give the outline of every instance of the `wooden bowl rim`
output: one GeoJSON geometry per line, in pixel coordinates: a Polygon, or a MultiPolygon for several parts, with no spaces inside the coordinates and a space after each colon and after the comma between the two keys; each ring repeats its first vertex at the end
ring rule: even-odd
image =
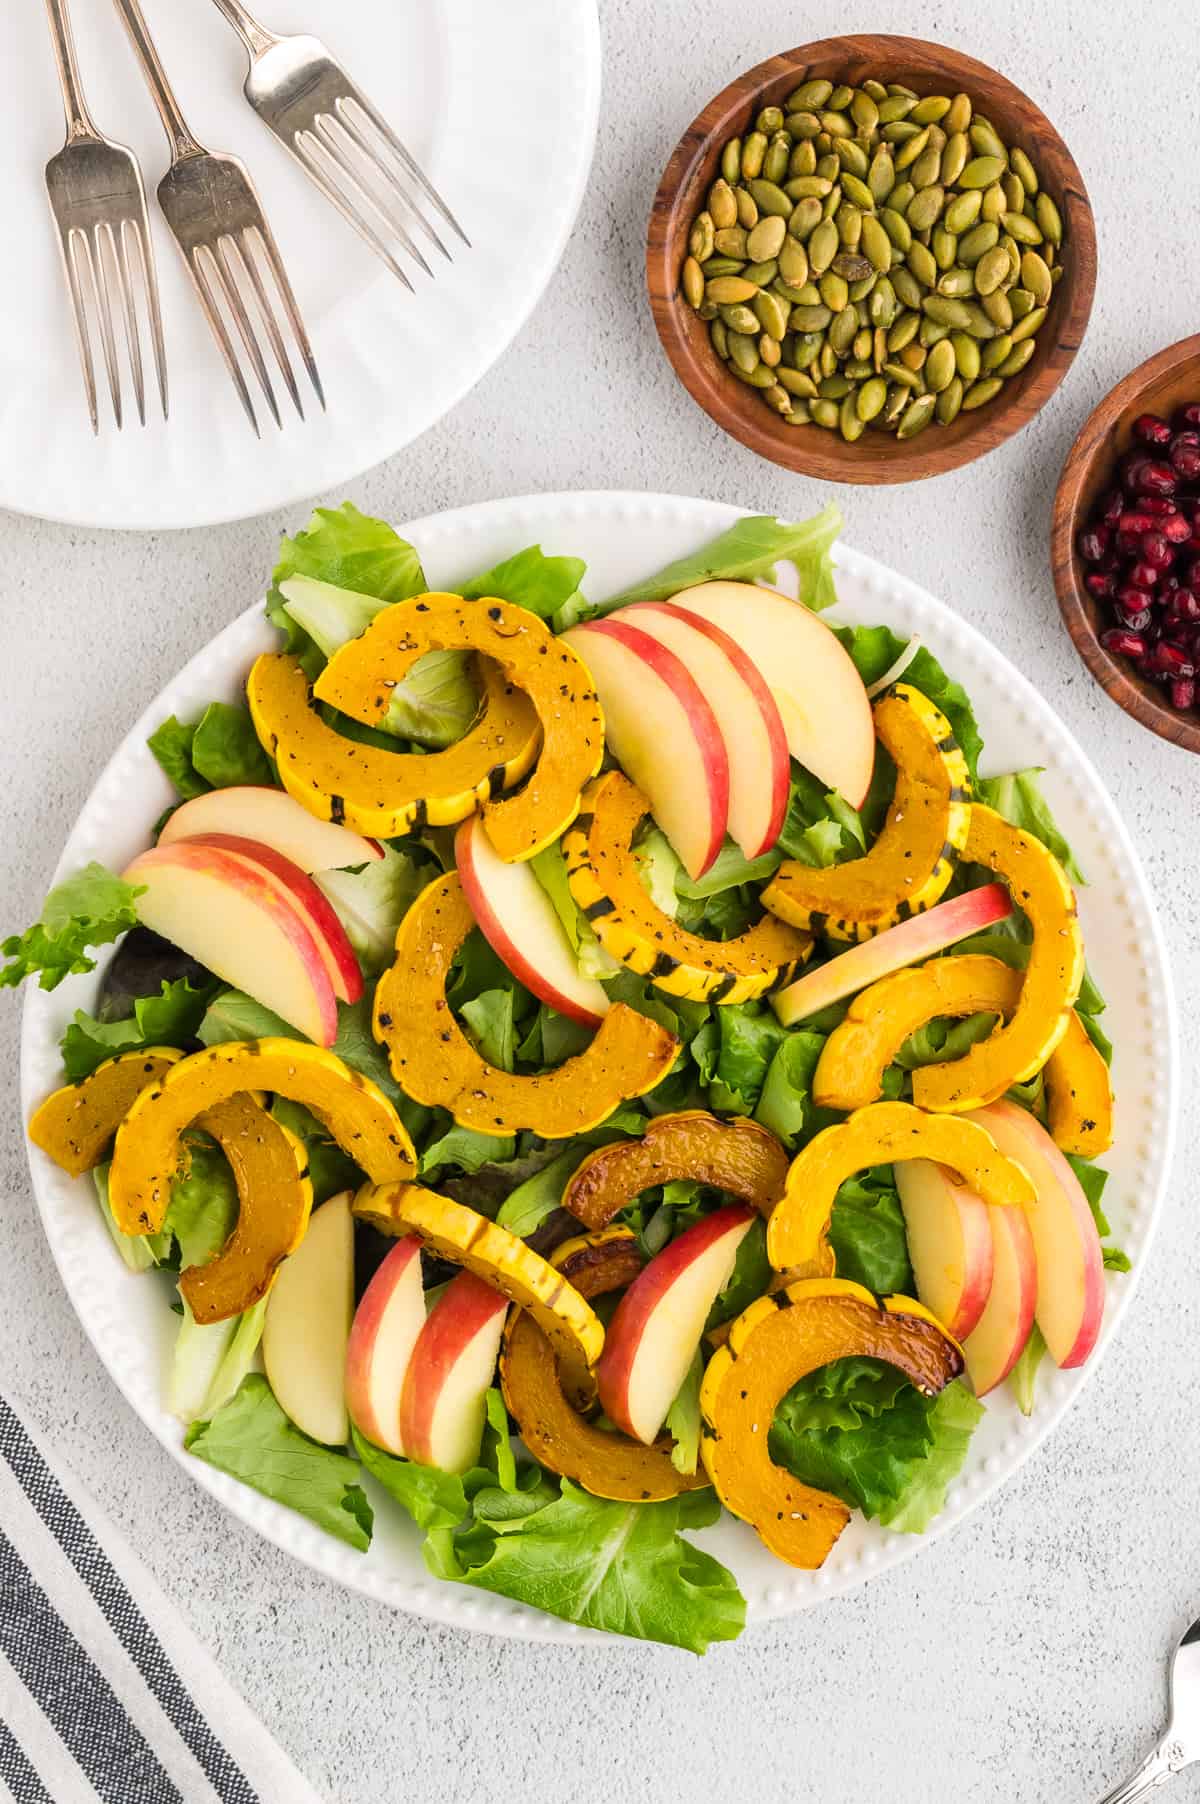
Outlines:
{"type": "Polygon", "coordinates": [[[1082,494],[1099,458],[1112,456],[1110,433],[1124,417],[1138,409],[1139,400],[1165,377],[1194,362],[1197,376],[1197,399],[1200,395],[1200,334],[1194,334],[1159,351],[1132,370],[1105,395],[1084,422],[1066,458],[1055,494],[1051,540],[1052,568],[1061,617],[1076,649],[1107,695],[1146,729],[1190,752],[1200,752],[1200,720],[1176,712],[1145,679],[1138,679],[1124,660],[1115,658],[1102,646],[1082,581],[1082,568],[1074,540],[1083,523],[1079,516],[1082,494]]]}
{"type": "Polygon", "coordinates": [[[893,484],[946,473],[996,449],[1033,420],[1057,388],[1080,347],[1090,317],[1096,282],[1096,234],[1085,181],[1064,140],[1034,100],[998,70],[961,52],[922,39],[890,34],[851,34],[814,41],[768,58],[736,77],[702,109],[677,142],[655,193],[647,236],[646,267],[651,308],[658,334],[675,372],[693,399],[721,429],[774,464],[821,479],[859,484],[893,484]],[[912,77],[924,74],[969,92],[973,83],[984,81],[1008,103],[1029,113],[1041,145],[1049,145],[1061,163],[1063,208],[1073,254],[1064,266],[1061,288],[1065,304],[1052,335],[1029,364],[1023,387],[981,410],[973,429],[947,445],[943,429],[904,448],[894,442],[886,459],[855,457],[858,448],[826,433],[776,427],[764,407],[762,423],[741,414],[727,390],[728,379],[711,350],[704,363],[685,333],[677,267],[683,201],[715,139],[728,135],[737,116],[751,110],[758,94],[786,73],[800,80],[812,64],[845,62],[857,56],[875,58],[884,75],[906,70],[912,77]]]}

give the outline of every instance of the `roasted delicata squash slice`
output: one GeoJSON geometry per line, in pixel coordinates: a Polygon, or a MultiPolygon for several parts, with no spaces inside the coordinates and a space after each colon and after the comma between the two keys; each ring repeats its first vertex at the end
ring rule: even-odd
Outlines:
{"type": "Polygon", "coordinates": [[[535,1076],[512,1074],[486,1062],[457,1023],[445,993],[454,956],[476,925],[456,872],[449,872],[422,891],[404,917],[397,934],[395,961],[377,984],[374,1009],[375,1036],[386,1047],[396,1083],[416,1102],[447,1108],[459,1124],[485,1134],[506,1135],[529,1129],[548,1139],[565,1138],[600,1124],[622,1102],[651,1090],[668,1072],[678,1052],[678,1042],[664,1028],[622,1003],[612,1006],[587,1048],[555,1069],[535,1076]]]}
{"type": "Polygon", "coordinates": [[[772,1554],[795,1567],[814,1569],[822,1565],[851,1516],[842,1500],[802,1483],[769,1458],[769,1433],[779,1401],[807,1374],[846,1356],[877,1358],[894,1366],[926,1395],[937,1394],[963,1370],[962,1351],[930,1313],[912,1299],[894,1296],[881,1302],[859,1285],[836,1279],[797,1281],[776,1294],[758,1299],[733,1324],[726,1345],[715,1353],[704,1374],[700,1396],[702,1461],[723,1504],[753,1526],[772,1554]]]}
{"type": "Polygon", "coordinates": [[[563,841],[570,891],[607,952],[628,969],[651,978],[656,987],[668,993],[708,1003],[737,1004],[787,984],[812,950],[812,939],[769,913],[733,940],[715,941],[687,932],[653,903],[642,881],[631,842],[650,809],[645,796],[618,770],[604,774],[585,791],[579,816],[563,841]]]}
{"type": "Polygon", "coordinates": [[[178,1061],[155,1086],[140,1092],[117,1132],[109,1178],[109,1200],[116,1223],[126,1235],[155,1232],[162,1227],[170,1196],[171,1182],[184,1156],[181,1135],[198,1116],[240,1091],[269,1091],[305,1105],[325,1126],[333,1139],[377,1184],[410,1178],[417,1168],[411,1140],[395,1110],[377,1086],[329,1051],[290,1038],[270,1037],[253,1041],[220,1043],[178,1061]]]}
{"type": "Polygon", "coordinates": [[[957,1060],[920,1068],[913,1074],[913,1100],[923,1109],[962,1112],[983,1106],[1042,1069],[1067,1030],[1084,972],[1084,949],[1073,890],[1058,860],[1041,842],[988,807],[973,806],[962,856],[1002,878],[1032,925],[1032,942],[1017,1004],[1010,1019],[957,1060]]]}
{"type": "Polygon", "coordinates": [[[215,1256],[205,1264],[184,1269],[178,1286],[198,1323],[207,1324],[231,1318],[256,1304],[270,1289],[281,1262],[302,1242],[313,1205],[307,1155],[303,1143],[250,1095],[242,1091],[227,1098],[197,1117],[192,1125],[215,1138],[233,1172],[239,1199],[239,1215],[232,1234],[215,1256]]]}
{"type": "MultiPolygon", "coordinates": [[[[679,1473],[671,1462],[671,1437],[664,1436],[650,1446],[595,1426],[574,1408],[563,1391],[554,1347],[534,1318],[523,1308],[509,1315],[500,1357],[500,1375],[505,1401],[528,1450],[545,1468],[569,1478],[596,1497],[641,1502],[662,1500],[710,1483],[703,1469],[694,1475],[679,1473]]],[[[635,1236],[627,1228],[613,1228],[565,1243],[553,1255],[553,1265],[585,1299],[627,1288],[643,1267],[635,1236]]]]}
{"type": "Polygon", "coordinates": [[[871,1104],[815,1136],[792,1161],[783,1195],[767,1225],[767,1251],[771,1265],[782,1272],[815,1257],[824,1238],[839,1186],[848,1178],[872,1166],[915,1158],[931,1159],[954,1170],[959,1182],[990,1204],[1031,1208],[1037,1196],[1026,1170],[1000,1152],[990,1134],[973,1122],[949,1115],[930,1115],[906,1102],[890,1101],[871,1104]]]}
{"type": "Polygon", "coordinates": [[[764,906],[795,926],[839,940],[864,940],[934,906],[946,889],[967,836],[970,815],[969,779],[965,760],[946,718],[920,691],[899,683],[874,704],[875,733],[896,764],[896,788],[882,829],[864,857],[822,869],[786,860],[763,893],[764,906]]]}
{"type": "Polygon", "coordinates": [[[185,1055],[175,1048],[153,1047],[117,1055],[99,1065],[87,1078],[54,1091],[32,1115],[28,1128],[30,1139],[71,1176],[79,1176],[100,1163],[125,1116],[141,1092],[155,1084],[185,1055]]]}
{"type": "Polygon", "coordinates": [[[283,787],[312,814],[369,835],[389,837],[462,820],[474,812],[480,802],[514,785],[533,767],[541,741],[537,718],[526,696],[507,682],[497,665],[483,662],[480,714],[465,734],[448,748],[426,755],[384,749],[350,740],[327,724],[315,707],[306,675],[295,657],[282,653],[260,655],[247,677],[247,699],[257,736],[276,765],[283,787]]]}
{"type": "Polygon", "coordinates": [[[787,1151],[768,1130],[745,1117],[724,1121],[702,1110],[661,1115],[651,1120],[641,1138],[616,1141],[589,1154],[571,1177],[563,1193],[562,1206],[593,1230],[602,1228],[639,1193],[652,1185],[689,1178],[722,1189],[768,1217],[784,1190],[789,1163],[787,1151]]]}
{"type": "Polygon", "coordinates": [[[316,697],[363,723],[376,724],[386,715],[394,685],[404,680],[413,664],[430,650],[453,649],[476,651],[495,661],[509,683],[525,693],[542,729],[542,750],[530,780],[517,796],[484,802],[482,810],[488,834],[501,857],[510,862],[528,859],[556,839],[577,815],[582,787],[598,772],[604,751],[604,718],[590,677],[579,657],[531,611],[493,597],[469,599],[447,593],[429,593],[385,607],[358,638],[339,648],[316,681],[316,697]]]}
{"type": "Polygon", "coordinates": [[[590,1373],[603,1348],[604,1330],[599,1318],[573,1283],[525,1242],[467,1206],[411,1183],[364,1188],[354,1200],[354,1214],[388,1235],[416,1232],[429,1249],[469,1270],[527,1311],[554,1347],[567,1387],[576,1402],[587,1405],[595,1394],[590,1373]]]}
{"type": "Polygon", "coordinates": [[[1087,1158],[1100,1156],[1111,1146],[1113,1134],[1113,1097],[1108,1064],[1091,1040],[1078,1014],[1072,1009],[1063,1036],[1044,1067],[1048,1128],[1053,1139],[1064,1152],[1087,1158]]]}
{"type": "MultiPolygon", "coordinates": [[[[773,1273],[767,1285],[766,1294],[773,1296],[799,1280],[830,1279],[836,1277],[836,1257],[832,1246],[828,1240],[823,1240],[814,1258],[786,1271],[773,1273]]],[[[706,1331],[704,1338],[710,1347],[717,1348],[726,1345],[737,1317],[706,1331]]]]}
{"type": "Polygon", "coordinates": [[[844,1019],[828,1037],[814,1073],[812,1092],[816,1105],[852,1113],[882,1096],[883,1076],[911,1034],[937,1016],[961,1017],[986,1012],[1007,1019],[1016,1010],[1024,975],[998,959],[977,953],[942,958],[886,976],[859,994],[851,1003],[844,1019]]]}

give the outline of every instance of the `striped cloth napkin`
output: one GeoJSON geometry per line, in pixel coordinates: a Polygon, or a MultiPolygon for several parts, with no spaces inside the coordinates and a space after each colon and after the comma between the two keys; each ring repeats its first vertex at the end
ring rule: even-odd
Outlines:
{"type": "Polygon", "coordinates": [[[8,1804],[202,1804],[321,1804],[315,1793],[231,1687],[122,1536],[57,1458],[52,1463],[11,1407],[0,1397],[0,1800],[8,1804]]]}

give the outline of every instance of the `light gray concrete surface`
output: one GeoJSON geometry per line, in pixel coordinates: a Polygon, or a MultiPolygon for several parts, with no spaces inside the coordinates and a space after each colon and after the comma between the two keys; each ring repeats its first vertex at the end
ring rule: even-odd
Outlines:
{"type": "MultiPolygon", "coordinates": [[[[864,1590],[694,1662],[689,1656],[626,1644],[585,1651],[520,1646],[427,1627],[335,1590],[229,1520],[155,1445],[107,1380],[66,1302],[33,1211],[11,1083],[3,1123],[0,1315],[4,1389],[69,1450],[79,1472],[130,1533],[226,1671],[332,1804],[489,1797],[679,1801],[743,1795],[765,1801],[1089,1804],[1141,1756],[1164,1711],[1163,1653],[1200,1604],[1200,1436],[1196,1431],[1196,1107],[1189,1107],[1166,1218],[1118,1344],[1068,1420],[1014,1481],[955,1533],[864,1590]]],[[[777,50],[842,29],[889,30],[943,40],[996,64],[1041,101],[1075,151],[1097,207],[1101,280],[1086,348],[1051,406],[1031,429],[978,466],[915,488],[841,491],[849,540],[910,574],[970,617],[1039,685],[1094,758],[1123,811],[1159,897],[1180,987],[1186,1066],[1194,1066],[1200,1000],[1197,763],[1144,732],[1106,701],[1070,648],[1055,611],[1046,551],[1053,483],[1073,434],[1103,391],[1147,354],[1194,329],[1197,262],[1185,197],[1170,178],[1200,163],[1200,116],[1194,103],[1195,8],[1156,0],[1131,13],[1098,0],[998,9],[963,0],[857,8],[824,0],[747,8],[707,0],[606,0],[605,91],[596,164],[580,220],[558,274],[520,341],[445,423],[353,487],[359,505],[398,520],[485,497],[542,489],[615,486],[703,494],[799,518],[827,498],[817,484],[777,471],[719,434],[678,388],[654,337],[642,289],[642,230],[658,172],[680,129],[734,72],[777,50]]],[[[0,738],[8,804],[3,919],[14,926],[34,915],[59,847],[102,761],[171,672],[259,592],[278,531],[302,522],[299,505],[286,515],[202,533],[117,537],[4,518],[0,580],[8,638],[0,738]]],[[[2,1010],[8,1070],[15,1073],[18,1008],[2,1010]]],[[[1176,1782],[1175,1797],[1200,1799],[1195,1775],[1176,1782]]]]}

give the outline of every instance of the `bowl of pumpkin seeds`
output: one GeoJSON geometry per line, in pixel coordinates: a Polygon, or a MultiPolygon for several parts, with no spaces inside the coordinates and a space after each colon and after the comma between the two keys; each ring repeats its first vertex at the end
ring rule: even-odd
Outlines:
{"type": "Polygon", "coordinates": [[[1057,387],[1083,339],[1095,290],[1096,248],[1091,211],[1081,174],[1054,127],[1029,97],[995,70],[960,53],[915,39],[864,35],[824,40],[775,57],[740,76],[705,108],[676,146],[654,200],[648,239],[648,281],[655,322],[670,360],[694,399],[737,440],[778,464],[825,479],[872,483],[910,481],[951,470],[996,447],[1030,421],[1057,387]]]}

